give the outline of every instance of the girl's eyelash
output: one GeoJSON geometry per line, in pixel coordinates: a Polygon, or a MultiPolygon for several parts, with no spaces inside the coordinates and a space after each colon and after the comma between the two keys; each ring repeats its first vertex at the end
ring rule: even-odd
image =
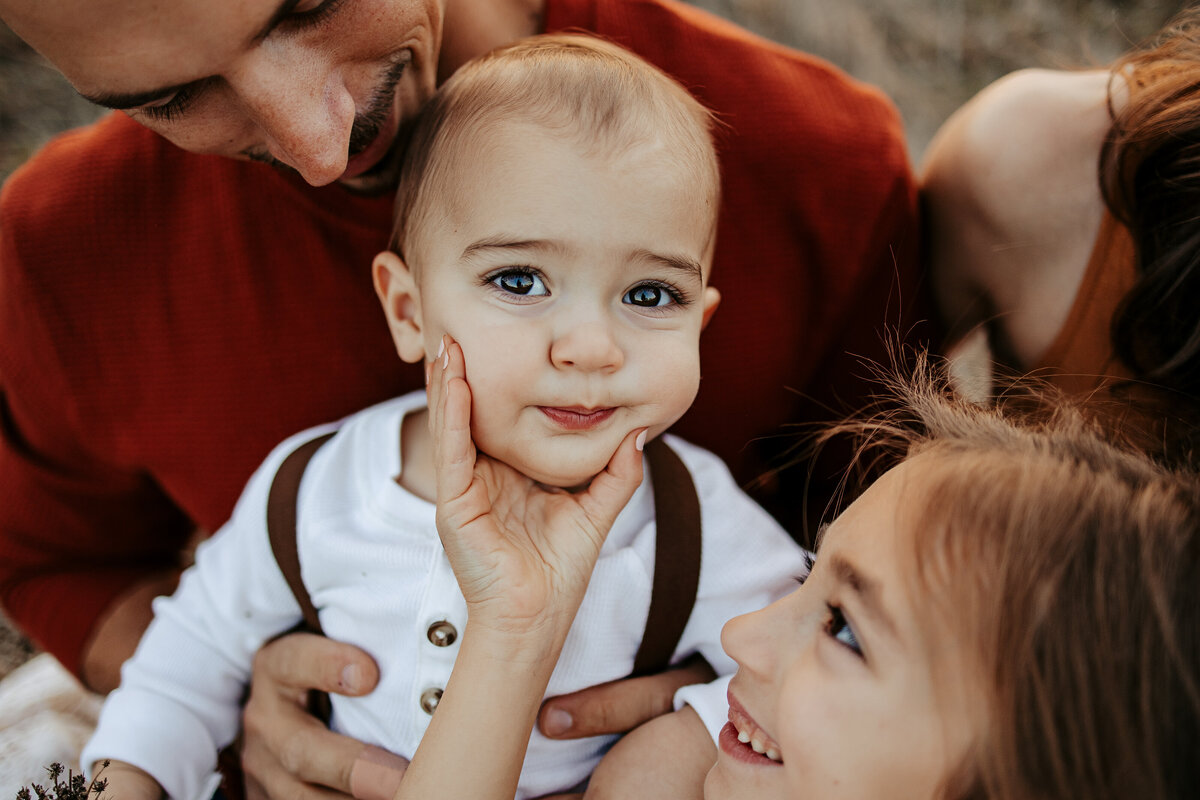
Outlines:
{"type": "Polygon", "coordinates": [[[815,555],[806,549],[801,551],[804,564],[804,568],[803,573],[794,577],[795,581],[802,586],[811,574],[815,561],[815,555]]]}

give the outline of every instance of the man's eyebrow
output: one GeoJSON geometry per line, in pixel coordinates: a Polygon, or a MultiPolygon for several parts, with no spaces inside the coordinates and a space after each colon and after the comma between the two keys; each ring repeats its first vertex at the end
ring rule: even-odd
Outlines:
{"type": "Polygon", "coordinates": [[[898,631],[894,622],[886,610],[882,600],[882,591],[880,583],[875,579],[863,574],[848,560],[840,554],[835,554],[830,557],[828,565],[839,582],[846,585],[859,599],[866,614],[882,626],[892,638],[898,640],[898,631]]]}
{"type": "MultiPolygon", "coordinates": [[[[122,110],[136,108],[170,96],[188,87],[192,87],[209,79],[209,77],[145,91],[126,93],[105,93],[91,94],[79,91],[80,96],[92,103],[111,109],[122,110]]],[[[261,40],[271,33],[294,9],[301,0],[282,0],[263,27],[252,36],[253,41],[261,40]]]]}

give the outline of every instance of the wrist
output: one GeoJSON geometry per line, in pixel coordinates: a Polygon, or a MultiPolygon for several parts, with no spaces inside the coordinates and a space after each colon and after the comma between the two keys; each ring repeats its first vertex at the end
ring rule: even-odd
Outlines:
{"type": "Polygon", "coordinates": [[[462,649],[471,651],[482,661],[493,662],[498,669],[537,670],[548,665],[551,670],[556,663],[570,627],[554,621],[541,621],[534,623],[516,625],[510,620],[496,620],[469,616],[462,643],[462,649]]]}

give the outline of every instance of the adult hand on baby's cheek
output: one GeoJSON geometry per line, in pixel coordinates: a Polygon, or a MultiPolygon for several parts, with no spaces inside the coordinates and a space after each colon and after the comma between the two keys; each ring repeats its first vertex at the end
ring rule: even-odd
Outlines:
{"type": "MultiPolygon", "coordinates": [[[[308,713],[306,702],[309,688],[345,695],[361,695],[370,692],[378,681],[378,669],[371,658],[353,646],[311,634],[297,633],[284,636],[264,646],[255,658],[250,694],[243,712],[242,763],[248,800],[348,797],[354,795],[364,800],[387,797],[392,793],[363,792],[355,779],[356,771],[363,773],[364,744],[328,730],[323,723],[308,713]]],[[[394,755],[394,783],[398,784],[405,761],[394,755]]],[[[378,779],[372,783],[382,784],[388,775],[373,767],[367,771],[378,779]]]]}
{"type": "Polygon", "coordinates": [[[444,546],[469,607],[471,621],[504,632],[526,632],[547,623],[573,619],[604,540],[615,519],[641,481],[643,431],[630,432],[604,469],[584,492],[572,493],[542,486],[512,468],[477,452],[471,439],[470,424],[471,399],[461,348],[447,337],[442,355],[433,360],[429,387],[430,415],[437,479],[437,524],[444,546]]]}

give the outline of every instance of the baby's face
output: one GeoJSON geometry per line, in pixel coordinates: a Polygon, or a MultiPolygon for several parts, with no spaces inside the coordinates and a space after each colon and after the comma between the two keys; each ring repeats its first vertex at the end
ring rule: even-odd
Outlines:
{"type": "Polygon", "coordinates": [[[936,619],[917,620],[909,576],[916,565],[915,529],[917,522],[902,500],[920,488],[921,455],[885,474],[829,527],[811,574],[797,591],[762,610],[729,621],[722,632],[722,645],[739,666],[729,688],[730,722],[721,734],[718,761],[706,778],[705,800],[759,800],[883,798],[935,798],[944,779],[956,769],[985,725],[985,682],[976,657],[951,627],[936,619]]]}
{"type": "Polygon", "coordinates": [[[701,330],[717,303],[717,293],[705,284],[711,259],[713,211],[691,175],[663,159],[661,147],[648,146],[619,154],[582,154],[578,145],[526,124],[508,123],[489,136],[486,157],[456,171],[454,199],[433,215],[413,257],[426,358],[434,357],[444,332],[462,345],[473,398],[472,430],[478,448],[541,482],[562,487],[580,486],[602,470],[626,433],[644,426],[652,438],[676,421],[692,404],[700,378],[698,343],[701,330]]]}

